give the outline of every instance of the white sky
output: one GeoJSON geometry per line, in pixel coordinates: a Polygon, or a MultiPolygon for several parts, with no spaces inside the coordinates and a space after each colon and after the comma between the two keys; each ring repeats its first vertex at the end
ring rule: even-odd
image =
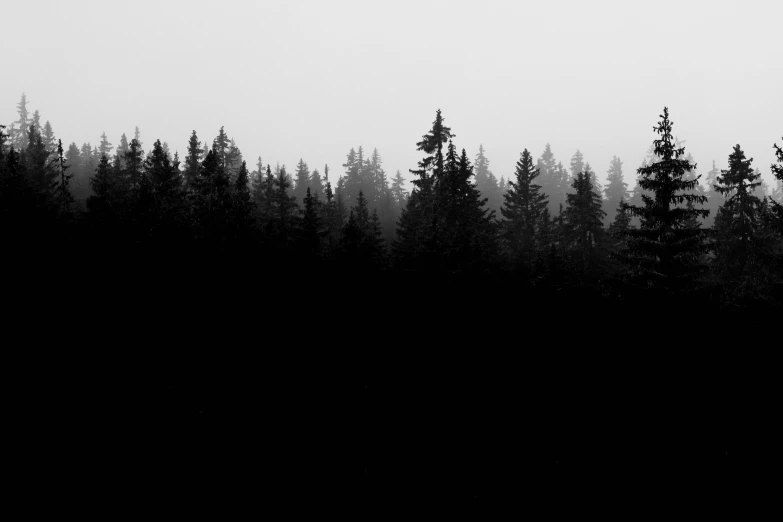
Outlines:
{"type": "Polygon", "coordinates": [[[378,148],[388,173],[400,169],[408,179],[420,156],[414,145],[428,130],[438,107],[456,135],[455,143],[473,158],[482,142],[495,175],[509,177],[523,147],[539,157],[547,141],[565,166],[578,147],[602,179],[614,154],[620,156],[629,185],[655,135],[652,130],[664,105],[669,107],[675,134],[684,140],[704,175],[714,158],[723,169],[734,144],[738,142],[771,184],[772,143],[783,142],[783,71],[780,21],[783,1],[763,1],[513,1],[341,0],[235,1],[169,0],[122,2],[103,0],[39,0],[3,2],[0,17],[0,123],[12,123],[22,91],[64,142],[97,143],[103,130],[116,147],[123,131],[130,137],[138,124],[145,149],[158,137],[183,155],[192,129],[210,144],[223,124],[252,167],[260,154],[266,164],[279,162],[292,169],[300,157],[320,170],[328,163],[335,179],[350,147],[378,148]]]}

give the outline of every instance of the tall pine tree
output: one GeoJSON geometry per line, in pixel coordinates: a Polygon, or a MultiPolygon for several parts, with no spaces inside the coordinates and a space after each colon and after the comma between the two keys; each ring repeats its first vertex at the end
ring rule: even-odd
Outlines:
{"type": "Polygon", "coordinates": [[[681,207],[687,201],[702,204],[707,197],[685,193],[693,190],[699,179],[688,181],[684,179],[685,174],[696,167],[681,157],[685,155],[684,148],[676,148],[671,131],[673,124],[669,119],[668,107],[664,109],[660,122],[653,128],[660,138],[653,141],[653,151],[661,160],[638,169],[639,179],[638,184],[641,189],[652,192],[652,196],[641,194],[645,206],[629,205],[624,206],[631,214],[640,218],[640,228],[628,230],[626,247],[619,253],[620,258],[627,264],[636,280],[650,286],[666,290],[680,290],[693,284],[695,275],[703,270],[703,265],[699,260],[703,250],[702,231],[688,228],[684,225],[692,215],[708,216],[709,210],[681,207]]]}

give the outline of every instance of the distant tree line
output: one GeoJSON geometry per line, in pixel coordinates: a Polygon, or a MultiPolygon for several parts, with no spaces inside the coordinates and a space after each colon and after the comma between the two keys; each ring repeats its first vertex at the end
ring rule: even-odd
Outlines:
{"type": "Polygon", "coordinates": [[[614,296],[710,291],[709,295],[728,304],[746,302],[780,303],[783,274],[783,151],[776,144],[777,163],[770,166],[778,184],[768,197],[760,176],[738,144],[728,156],[728,170],[710,169],[704,189],[692,158],[673,134],[667,107],[655,128],[657,136],[637,174],[633,191],[629,191],[620,158],[612,158],[604,188],[579,150],[572,156],[568,168],[557,162],[549,144],[537,160],[524,148],[509,180],[492,174],[483,144],[473,162],[454,142],[456,137],[438,109],[432,126],[415,145],[421,155],[409,194],[400,171],[388,176],[377,148],[368,155],[362,146],[350,150],[333,186],[329,167],[313,169],[301,158],[291,175],[285,166],[264,164],[260,157],[251,170],[233,139],[221,128],[211,143],[204,143],[193,130],[182,158],[158,139],[145,150],[137,127],[131,140],[123,134],[116,149],[103,132],[98,145],[63,145],[37,111],[30,115],[24,94],[17,107],[20,119],[0,131],[0,225],[6,249],[36,257],[42,245],[86,245],[101,251],[160,259],[160,276],[173,269],[172,259],[194,271],[219,270],[212,264],[198,261],[223,256],[293,267],[316,280],[320,270],[332,268],[354,274],[435,274],[477,278],[501,278],[547,291],[579,287],[614,296]]]}

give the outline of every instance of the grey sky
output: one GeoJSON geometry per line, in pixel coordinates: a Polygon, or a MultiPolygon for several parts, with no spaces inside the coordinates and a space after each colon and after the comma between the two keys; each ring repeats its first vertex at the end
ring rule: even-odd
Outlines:
{"type": "Polygon", "coordinates": [[[4,2],[0,14],[0,123],[11,123],[22,91],[65,143],[97,143],[103,130],[116,147],[123,131],[130,137],[138,124],[146,150],[158,137],[183,155],[191,130],[210,143],[222,124],[252,166],[260,154],[266,163],[294,166],[300,157],[319,170],[328,162],[334,179],[351,146],[378,147],[388,173],[400,169],[407,178],[420,157],[414,144],[429,129],[438,107],[457,136],[454,143],[474,157],[483,142],[494,174],[509,177],[523,147],[539,157],[547,141],[565,166],[578,147],[602,180],[613,155],[621,156],[629,185],[655,135],[652,130],[664,105],[669,107],[675,131],[705,174],[714,158],[723,169],[734,144],[739,143],[771,184],[772,143],[783,137],[783,70],[779,26],[783,1],[492,1],[264,1],[138,0],[134,2],[75,0],[41,0],[34,2],[4,2]]]}

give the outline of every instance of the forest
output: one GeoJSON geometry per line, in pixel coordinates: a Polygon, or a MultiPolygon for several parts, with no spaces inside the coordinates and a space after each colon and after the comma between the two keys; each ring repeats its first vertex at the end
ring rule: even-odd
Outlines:
{"type": "MultiPolygon", "coordinates": [[[[703,180],[674,130],[667,107],[659,114],[645,162],[629,177],[619,157],[612,158],[604,187],[578,150],[565,167],[548,146],[538,157],[523,147],[512,177],[496,179],[482,145],[471,159],[438,109],[422,137],[409,140],[420,155],[410,192],[401,173],[387,174],[379,151],[353,147],[340,167],[311,168],[303,159],[289,172],[285,165],[249,164],[223,127],[211,141],[192,131],[182,158],[159,139],[145,146],[138,128],[113,146],[104,132],[97,145],[65,143],[23,97],[17,105],[19,120],[0,128],[0,241],[3,245],[5,300],[16,309],[13,322],[39,350],[26,350],[35,360],[19,388],[57,415],[27,411],[31,420],[76,428],[60,435],[80,460],[122,471],[139,467],[166,492],[171,477],[193,489],[218,480],[233,492],[250,490],[246,466],[275,470],[295,481],[301,468],[330,484],[335,470],[347,470],[355,494],[367,508],[404,499],[433,499],[484,507],[523,491],[555,503],[566,484],[582,488],[582,470],[687,464],[724,481],[727,407],[740,412],[738,389],[749,398],[740,408],[757,419],[770,418],[762,399],[773,397],[757,365],[739,385],[738,354],[774,348],[783,300],[783,149],[769,140],[778,160],[769,167],[778,184],[771,192],[739,144],[728,152],[728,169],[711,168],[703,180]]],[[[49,448],[44,429],[31,438],[49,448]]],[[[324,503],[345,497],[324,495],[324,503]]],[[[299,490],[278,486],[290,496],[299,490]]]]}
{"type": "Polygon", "coordinates": [[[439,110],[424,136],[410,142],[421,153],[410,193],[399,170],[392,176],[385,171],[379,150],[350,149],[340,170],[325,165],[322,172],[300,160],[291,173],[284,165],[265,165],[260,157],[251,168],[223,127],[211,142],[191,133],[183,158],[157,139],[145,148],[137,127],[131,140],[123,133],[116,148],[103,133],[97,146],[65,144],[23,97],[17,105],[18,120],[2,128],[0,152],[0,199],[3,244],[25,270],[42,263],[67,268],[69,284],[83,285],[97,277],[158,284],[169,279],[206,278],[224,282],[226,287],[247,286],[314,288],[331,286],[338,295],[360,290],[368,301],[410,300],[405,291],[430,287],[443,299],[515,298],[501,288],[547,299],[568,294],[613,303],[690,298],[715,309],[777,309],[783,297],[783,150],[775,144],[777,163],[769,166],[778,183],[771,192],[739,144],[728,152],[728,170],[711,169],[703,179],[675,132],[666,107],[660,117],[646,158],[633,176],[626,176],[620,158],[611,159],[604,188],[578,150],[565,167],[548,145],[538,158],[524,148],[509,179],[496,179],[482,146],[474,159],[455,144],[455,136],[439,110]]]}

